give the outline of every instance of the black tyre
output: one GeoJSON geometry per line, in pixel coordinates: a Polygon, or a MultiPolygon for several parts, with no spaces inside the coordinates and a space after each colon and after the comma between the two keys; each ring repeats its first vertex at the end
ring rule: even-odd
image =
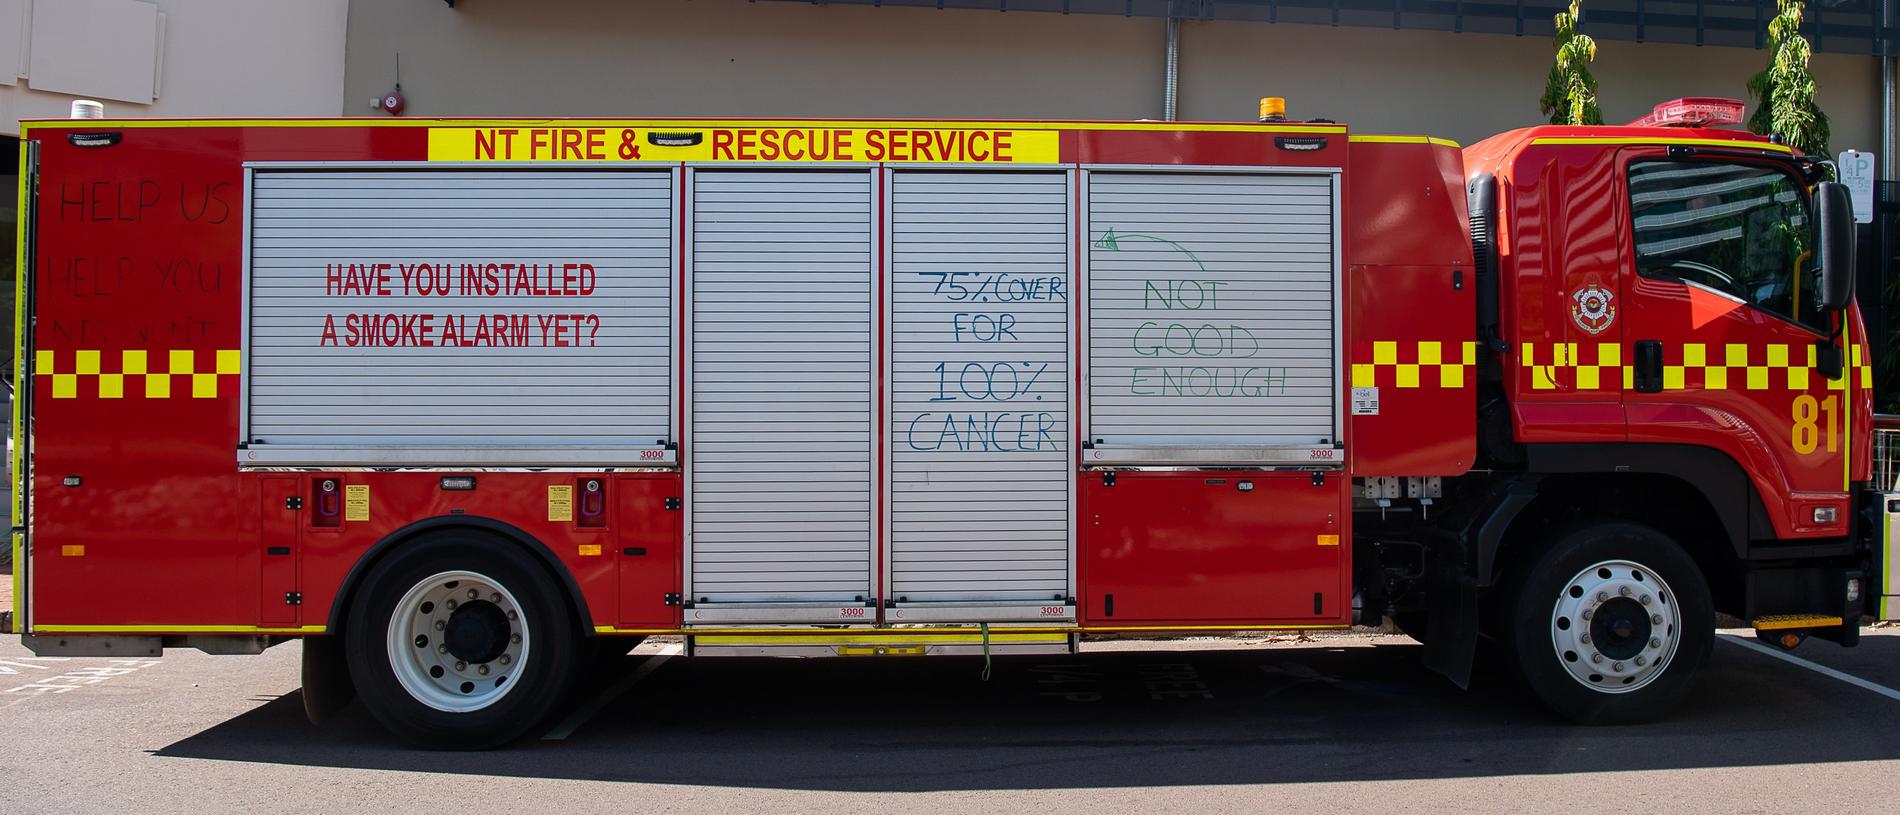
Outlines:
{"type": "Polygon", "coordinates": [[[1513,666],[1532,691],[1550,708],[1572,721],[1589,724],[1635,723],[1657,719],[1673,709],[1691,688],[1696,671],[1706,662],[1715,636],[1710,592],[1698,564],[1678,545],[1658,531],[1640,524],[1606,520],[1573,526],[1559,533],[1535,561],[1516,573],[1515,593],[1506,611],[1505,622],[1513,666]]]}
{"type": "Polygon", "coordinates": [[[561,702],[575,674],[580,638],[558,582],[522,546],[483,532],[442,532],[402,546],[374,567],[354,593],[344,636],[349,667],[359,696],[373,715],[399,737],[430,749],[476,750],[506,745],[549,717],[561,702]]]}

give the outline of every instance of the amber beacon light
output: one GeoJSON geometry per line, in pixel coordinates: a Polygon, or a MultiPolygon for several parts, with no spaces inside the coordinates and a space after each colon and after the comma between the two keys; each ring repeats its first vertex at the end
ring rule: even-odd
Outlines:
{"type": "Polygon", "coordinates": [[[1275,122],[1286,121],[1286,100],[1282,97],[1262,97],[1259,102],[1259,121],[1266,122],[1275,122]]]}

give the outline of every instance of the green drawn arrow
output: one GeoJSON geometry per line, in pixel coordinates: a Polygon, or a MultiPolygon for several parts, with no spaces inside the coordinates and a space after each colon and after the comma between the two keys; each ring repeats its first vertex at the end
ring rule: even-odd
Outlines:
{"type": "Polygon", "coordinates": [[[1195,253],[1186,247],[1172,240],[1152,235],[1132,233],[1118,235],[1112,226],[1103,236],[1092,242],[1092,248],[1119,251],[1121,242],[1131,240],[1145,240],[1164,244],[1185,255],[1204,273],[1207,271],[1205,265],[1195,253]]]}

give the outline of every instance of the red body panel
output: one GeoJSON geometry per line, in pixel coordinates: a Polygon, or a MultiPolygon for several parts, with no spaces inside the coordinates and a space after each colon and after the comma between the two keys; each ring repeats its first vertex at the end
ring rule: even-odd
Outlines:
{"type": "MultiPolygon", "coordinates": [[[[284,472],[241,470],[236,463],[241,378],[221,361],[243,346],[244,166],[247,162],[424,162],[430,158],[427,121],[395,123],[293,122],[233,125],[172,123],[120,128],[107,124],[35,123],[27,135],[41,145],[31,346],[42,375],[33,377],[30,625],[69,631],[316,633],[325,630],[345,581],[379,542],[398,541],[410,524],[460,521],[515,529],[542,545],[579,591],[592,626],[628,631],[677,630],[683,565],[681,513],[666,504],[683,493],[678,472],[624,473],[607,476],[609,519],[601,528],[549,520],[548,487],[574,484],[588,472],[477,472],[474,491],[443,490],[439,472],[366,471],[284,472]],[[366,516],[327,523],[318,518],[317,485],[327,478],[368,492],[366,516]],[[74,146],[66,133],[117,131],[123,140],[107,149],[74,146]]],[[[1191,569],[1219,577],[1220,590],[1199,596],[1183,617],[1146,616],[1145,625],[1345,621],[1347,547],[1312,548],[1313,535],[1326,528],[1348,540],[1345,480],[1335,475],[1322,490],[1300,475],[1260,478],[1262,484],[1287,482],[1299,508],[1264,517],[1235,516],[1220,544],[1202,549],[1191,569]],[[1292,605],[1260,602],[1259,582],[1307,593],[1292,605]],[[1244,535],[1264,532],[1305,546],[1255,548],[1244,535]],[[1323,613],[1311,613],[1310,592],[1325,592],[1323,613]]],[[[1350,149],[1344,128],[1292,126],[1186,130],[1080,128],[1059,134],[1062,164],[1346,167],[1350,149]],[[1285,147],[1285,136],[1304,137],[1306,145],[1285,147]]],[[[1380,159],[1384,171],[1442,204],[1463,199],[1442,190],[1447,155],[1421,142],[1380,159]]],[[[1416,265],[1423,250],[1436,270],[1463,262],[1454,241],[1431,246],[1439,226],[1391,232],[1392,242],[1370,248],[1378,265],[1416,265]]],[[[1377,187],[1341,189],[1345,241],[1362,225],[1348,202],[1358,195],[1385,196],[1377,187]]],[[[1426,215],[1448,224],[1463,216],[1441,207],[1382,214],[1406,222],[1426,215]]],[[[1146,571],[1166,564],[1138,559],[1114,562],[1146,571]]],[[[1241,507],[1202,500],[1202,508],[1234,513],[1241,507]]]]}
{"type": "Polygon", "coordinates": [[[1354,142],[1348,236],[1351,388],[1377,390],[1378,413],[1352,415],[1354,476],[1449,476],[1469,471],[1476,453],[1476,405],[1475,284],[1461,161],[1455,148],[1433,142],[1354,142]]]}
{"type": "Polygon", "coordinates": [[[1309,473],[1204,472],[1120,473],[1107,485],[1102,474],[1088,474],[1082,482],[1080,545],[1085,596],[1080,598],[1084,623],[1100,626],[1138,626],[1175,623],[1291,625],[1347,623],[1352,609],[1346,567],[1350,500],[1348,480],[1334,475],[1317,484],[1309,473]]]}

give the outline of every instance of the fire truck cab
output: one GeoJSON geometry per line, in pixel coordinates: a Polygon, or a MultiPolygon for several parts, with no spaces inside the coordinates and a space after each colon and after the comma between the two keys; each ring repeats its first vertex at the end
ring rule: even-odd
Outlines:
{"type": "Polygon", "coordinates": [[[169,646],[246,653],[300,637],[313,716],[355,695],[398,735],[436,747],[503,745],[552,715],[587,666],[652,635],[681,636],[688,654],[865,657],[1069,653],[1100,637],[1341,627],[1390,619],[1425,643],[1426,664],[1463,685],[1481,641],[1493,642],[1554,711],[1580,721],[1649,720],[1681,698],[1710,649],[1717,612],[1739,616],[1783,648],[1812,635],[1851,645],[1875,599],[1900,594],[1883,541],[1886,503],[1872,489],[1868,342],[1851,299],[1852,227],[1844,191],[1783,145],[1713,125],[1708,106],[1681,105],[1638,127],[1519,129],[1463,149],[1440,138],[1353,133],[1337,123],[531,120],[44,121],[25,132],[14,436],[16,629],[39,654],[156,653],[169,646]]]}

